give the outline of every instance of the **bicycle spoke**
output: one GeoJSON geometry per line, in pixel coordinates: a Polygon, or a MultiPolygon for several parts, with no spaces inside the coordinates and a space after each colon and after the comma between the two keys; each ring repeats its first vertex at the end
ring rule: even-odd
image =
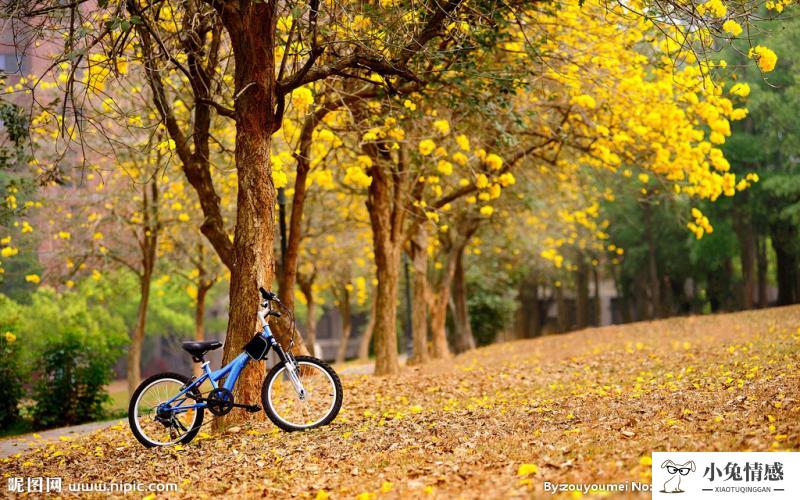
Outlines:
{"type": "Polygon", "coordinates": [[[297,427],[312,427],[324,419],[329,413],[333,407],[336,395],[334,382],[324,370],[311,363],[299,362],[297,369],[297,374],[305,391],[304,399],[300,398],[289,375],[285,369],[277,374],[273,379],[268,390],[269,404],[278,418],[289,425],[297,427]]]}
{"type": "Polygon", "coordinates": [[[141,393],[137,402],[134,418],[139,431],[146,439],[155,444],[160,445],[174,444],[179,441],[194,427],[194,423],[197,416],[197,410],[193,408],[185,410],[172,411],[172,409],[184,403],[190,399],[184,395],[167,405],[167,402],[179,394],[184,388],[184,383],[170,378],[155,381],[141,393]]]}

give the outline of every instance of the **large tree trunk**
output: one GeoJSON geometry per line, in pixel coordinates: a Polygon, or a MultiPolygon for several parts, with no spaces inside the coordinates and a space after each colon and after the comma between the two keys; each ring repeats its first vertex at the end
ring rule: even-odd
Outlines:
{"type": "Polygon", "coordinates": [[[452,295],[456,341],[456,348],[459,353],[474,349],[476,345],[475,339],[472,331],[471,326],[467,301],[467,295],[466,284],[463,265],[463,251],[457,255],[456,260],[453,284],[452,295]]]}
{"type": "MultiPolygon", "coordinates": [[[[236,139],[235,156],[238,180],[237,209],[233,246],[233,264],[231,268],[229,319],[224,350],[223,363],[228,363],[238,355],[257,329],[258,287],[271,288],[274,274],[273,250],[275,191],[271,175],[270,155],[271,137],[275,124],[275,84],[274,39],[276,19],[274,3],[245,3],[237,9],[223,9],[222,16],[230,36],[235,58],[235,95],[236,139]]],[[[235,398],[238,403],[255,404],[259,401],[261,385],[264,375],[264,363],[250,363],[241,375],[236,387],[235,398]]],[[[285,346],[288,340],[284,334],[277,339],[285,346]]]]}
{"type": "Polygon", "coordinates": [[[377,246],[375,251],[377,268],[378,286],[376,296],[376,318],[373,334],[376,359],[375,375],[387,375],[399,372],[397,345],[396,315],[399,263],[399,253],[396,247],[390,246],[387,241],[387,245],[384,249],[377,246]]]}
{"type": "Polygon", "coordinates": [[[367,204],[372,230],[377,280],[378,284],[376,292],[376,317],[373,336],[376,358],[375,375],[386,375],[398,373],[399,369],[397,346],[397,327],[396,316],[399,270],[400,270],[400,247],[399,242],[401,229],[393,222],[392,197],[388,173],[378,165],[370,169],[372,178],[367,204]]]}
{"type": "Polygon", "coordinates": [[[341,317],[342,334],[338,348],[336,358],[336,363],[343,363],[346,358],[348,344],[352,328],[352,320],[350,302],[350,295],[346,285],[341,290],[339,309],[341,317]]]}
{"type": "Polygon", "coordinates": [[[429,357],[428,348],[428,335],[427,312],[428,290],[427,269],[428,255],[427,251],[428,243],[427,227],[423,224],[418,227],[416,234],[410,239],[411,255],[414,270],[413,285],[412,334],[412,354],[408,361],[409,366],[426,363],[429,357]]]}
{"type": "Polygon", "coordinates": [[[373,290],[369,318],[363,334],[360,340],[358,356],[360,361],[366,361],[369,356],[369,348],[373,334],[376,318],[377,302],[375,299],[375,290],[373,290]]]}

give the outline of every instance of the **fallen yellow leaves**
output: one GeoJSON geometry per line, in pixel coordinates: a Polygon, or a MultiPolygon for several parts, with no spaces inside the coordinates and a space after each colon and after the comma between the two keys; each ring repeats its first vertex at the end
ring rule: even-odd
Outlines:
{"type": "Polygon", "coordinates": [[[344,375],[346,402],[339,417],[332,425],[309,432],[285,434],[264,420],[238,426],[237,432],[217,432],[206,426],[192,443],[169,449],[144,449],[134,441],[127,428],[117,424],[85,437],[58,441],[27,454],[0,460],[7,474],[22,477],[58,475],[68,482],[125,480],[174,482],[180,486],[179,497],[253,496],[351,499],[438,497],[516,497],[542,494],[542,482],[613,482],[650,480],[650,452],[663,449],[796,450],[800,445],[800,377],[796,368],[800,362],[800,307],[701,318],[688,318],[604,328],[492,346],[389,379],[344,375]]]}

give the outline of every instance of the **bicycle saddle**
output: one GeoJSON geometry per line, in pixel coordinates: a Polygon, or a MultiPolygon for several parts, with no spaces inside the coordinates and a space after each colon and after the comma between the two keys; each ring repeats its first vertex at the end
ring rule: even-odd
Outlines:
{"type": "Polygon", "coordinates": [[[207,341],[186,341],[182,342],[182,347],[190,354],[195,361],[201,361],[207,352],[220,348],[224,344],[217,340],[209,340],[207,341]]]}

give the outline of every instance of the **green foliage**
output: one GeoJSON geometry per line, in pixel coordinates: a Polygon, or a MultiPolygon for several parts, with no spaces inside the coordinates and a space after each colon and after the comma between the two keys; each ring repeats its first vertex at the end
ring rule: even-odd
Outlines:
{"type": "Polygon", "coordinates": [[[797,55],[797,48],[800,44],[800,18],[787,19],[778,25],[764,25],[767,36],[764,42],[779,55],[778,63],[774,71],[764,76],[757,68],[742,64],[746,57],[732,49],[721,54],[729,63],[736,67],[738,80],[748,84],[752,91],[745,102],[750,114],[745,120],[733,123],[733,135],[725,144],[724,151],[734,171],[740,174],[755,170],[762,180],[746,191],[747,196],[735,201],[743,214],[749,216],[760,234],[770,234],[774,243],[790,254],[796,254],[800,248],[800,236],[797,229],[800,224],[800,162],[796,153],[800,147],[800,130],[796,124],[800,109],[800,59],[797,55]]]}
{"type": "MultiPolygon", "coordinates": [[[[87,283],[86,290],[58,293],[51,288],[41,287],[32,294],[28,304],[20,304],[0,294],[0,330],[13,332],[16,337],[13,354],[3,355],[2,369],[16,374],[16,378],[3,372],[2,377],[6,385],[2,391],[13,391],[11,382],[31,376],[36,381],[32,395],[35,402],[32,411],[35,426],[41,428],[89,421],[103,416],[103,404],[107,399],[104,387],[111,379],[111,367],[121,354],[128,337],[123,319],[111,310],[107,298],[98,292],[93,284],[87,283]]],[[[13,400],[2,396],[4,402],[13,400]]]]}
{"type": "Polygon", "coordinates": [[[12,332],[6,331],[0,333],[0,382],[0,429],[0,433],[15,424],[19,417],[19,403],[23,396],[23,376],[20,369],[18,351],[19,345],[16,341],[12,332]]]}
{"type": "Polygon", "coordinates": [[[45,428],[66,425],[73,425],[100,419],[105,415],[104,405],[109,399],[104,386],[111,381],[111,366],[115,362],[118,352],[97,346],[93,340],[77,330],[69,330],[64,332],[59,340],[46,346],[40,356],[37,367],[40,374],[32,396],[36,402],[32,411],[35,428],[45,428]]]}
{"type": "Polygon", "coordinates": [[[498,333],[512,327],[514,314],[517,307],[516,294],[513,288],[502,286],[487,288],[484,281],[478,279],[472,280],[468,280],[468,288],[469,292],[467,302],[470,318],[470,323],[477,346],[484,346],[493,343],[498,333]]]}

